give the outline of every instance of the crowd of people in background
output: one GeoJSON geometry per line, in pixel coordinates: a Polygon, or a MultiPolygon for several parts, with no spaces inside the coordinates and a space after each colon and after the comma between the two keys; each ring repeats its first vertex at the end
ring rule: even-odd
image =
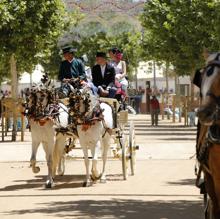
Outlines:
{"type": "MultiPolygon", "coordinates": [[[[143,94],[147,91],[141,88],[135,89],[135,93],[133,95],[128,92],[129,83],[127,73],[127,68],[126,63],[123,59],[123,53],[117,48],[108,49],[107,53],[102,51],[96,53],[96,57],[95,62],[93,67],[91,67],[86,65],[89,61],[86,55],[84,55],[80,58],[76,58],[75,55],[76,50],[72,46],[68,46],[62,49],[63,59],[61,63],[59,71],[58,80],[64,83],[70,79],[75,78],[81,78],[84,84],[92,89],[94,94],[103,97],[115,98],[120,101],[124,98],[124,99],[129,97],[131,101],[133,107],[137,114],[141,112],[140,108],[143,94]]],[[[150,98],[149,101],[150,105],[151,123],[152,126],[158,126],[158,116],[160,113],[160,97],[166,91],[156,90],[151,90],[150,98]]],[[[189,125],[194,127],[196,114],[194,105],[189,107],[188,116],[190,121],[189,125]]],[[[8,89],[0,91],[0,99],[5,98],[11,97],[11,93],[8,89]]],[[[20,90],[19,97],[24,98],[24,90],[20,90]]],[[[31,88],[26,88],[25,93],[29,93],[31,88]]]]}
{"type": "Polygon", "coordinates": [[[8,97],[11,97],[11,91],[5,90],[6,91],[1,90],[0,93],[0,99],[8,97]]]}

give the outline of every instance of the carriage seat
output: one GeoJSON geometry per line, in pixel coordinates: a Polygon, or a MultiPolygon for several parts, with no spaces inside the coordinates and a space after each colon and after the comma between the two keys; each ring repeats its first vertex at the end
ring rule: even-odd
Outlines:
{"type": "Polygon", "coordinates": [[[127,124],[128,120],[128,111],[126,110],[120,110],[119,112],[120,105],[117,99],[112,98],[108,98],[100,97],[100,101],[102,102],[106,102],[107,103],[113,108],[115,112],[112,114],[114,114],[113,117],[115,118],[115,122],[119,122],[119,123],[124,125],[127,124]]]}
{"type": "Polygon", "coordinates": [[[108,103],[111,107],[116,107],[116,109],[114,110],[118,111],[118,110],[120,106],[120,105],[117,99],[104,97],[100,97],[99,100],[102,102],[108,103]]]}

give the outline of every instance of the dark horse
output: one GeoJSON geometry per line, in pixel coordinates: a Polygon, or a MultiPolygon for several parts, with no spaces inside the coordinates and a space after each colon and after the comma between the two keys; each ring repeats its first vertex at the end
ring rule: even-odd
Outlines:
{"type": "Polygon", "coordinates": [[[197,147],[197,157],[201,165],[201,168],[204,173],[205,179],[205,187],[210,199],[207,206],[206,213],[206,219],[220,219],[220,53],[216,53],[209,56],[207,62],[208,63],[202,74],[201,97],[201,105],[198,112],[198,115],[201,126],[197,147]]]}

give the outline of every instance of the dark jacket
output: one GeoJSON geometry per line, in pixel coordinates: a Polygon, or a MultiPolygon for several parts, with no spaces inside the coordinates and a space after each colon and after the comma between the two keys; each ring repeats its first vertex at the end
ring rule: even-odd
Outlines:
{"type": "Polygon", "coordinates": [[[96,87],[101,86],[104,88],[105,88],[111,85],[111,84],[115,84],[115,68],[108,64],[106,64],[105,73],[104,72],[104,77],[103,79],[100,65],[95,65],[92,69],[92,75],[93,83],[96,87]]]}
{"type": "Polygon", "coordinates": [[[77,78],[79,77],[83,80],[87,79],[86,78],[85,69],[83,63],[79,60],[75,58],[74,59],[70,64],[70,62],[66,60],[61,62],[58,78],[58,80],[62,81],[65,77],[66,79],[77,78]]]}

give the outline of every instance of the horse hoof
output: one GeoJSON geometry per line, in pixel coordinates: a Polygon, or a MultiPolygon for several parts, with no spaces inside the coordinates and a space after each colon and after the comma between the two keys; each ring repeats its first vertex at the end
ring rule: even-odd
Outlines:
{"type": "Polygon", "coordinates": [[[64,176],[64,171],[60,171],[62,172],[58,172],[59,177],[60,176],[64,176]]]}
{"type": "Polygon", "coordinates": [[[40,172],[40,167],[35,167],[34,169],[33,167],[33,172],[36,174],[40,172]]]}
{"type": "Polygon", "coordinates": [[[92,174],[91,177],[92,181],[96,181],[100,179],[101,177],[101,175],[99,176],[98,177],[92,174]]]}
{"type": "Polygon", "coordinates": [[[83,187],[91,187],[92,185],[92,183],[90,182],[84,182],[83,185],[83,187]]]}
{"type": "Polygon", "coordinates": [[[54,183],[49,180],[47,180],[45,186],[47,189],[51,189],[54,185],[54,183]]]}
{"type": "Polygon", "coordinates": [[[105,183],[108,181],[105,179],[100,179],[100,183],[106,184],[105,183]]]}

